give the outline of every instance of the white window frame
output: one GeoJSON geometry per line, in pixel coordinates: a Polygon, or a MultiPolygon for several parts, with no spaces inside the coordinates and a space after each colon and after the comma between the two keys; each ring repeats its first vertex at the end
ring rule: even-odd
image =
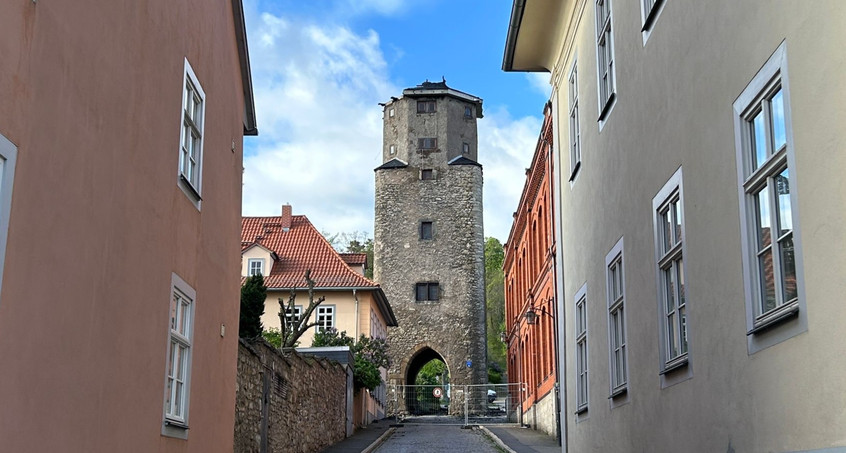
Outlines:
{"type": "Polygon", "coordinates": [[[655,23],[663,10],[667,0],[640,0],[641,5],[642,27],[641,31],[642,33],[643,45],[645,45],[654,28],[655,23]]]}
{"type": "Polygon", "coordinates": [[[685,258],[687,254],[685,237],[683,174],[681,166],[673,174],[652,200],[652,210],[655,252],[660,363],[659,368],[662,388],[669,386],[692,377],[692,368],[690,362],[690,314],[688,288],[688,276],[685,258]],[[675,228],[665,229],[666,223],[675,224],[675,228]],[[672,345],[678,345],[678,350],[674,354],[672,345]],[[682,285],[672,284],[682,281],[682,285]]]}
{"type": "Polygon", "coordinates": [[[595,4],[597,80],[599,111],[598,121],[600,131],[616,103],[616,85],[614,47],[611,0],[596,0],[595,4]]]}
{"type": "Polygon", "coordinates": [[[392,155],[396,154],[396,145],[392,144],[390,145],[389,146],[389,154],[392,155]]]}
{"type": "Polygon", "coordinates": [[[17,147],[9,140],[0,133],[0,294],[2,294],[2,284],[10,218],[11,206],[17,155],[17,147]]]}
{"type": "Polygon", "coordinates": [[[168,342],[165,371],[163,415],[162,434],[171,437],[187,438],[190,404],[191,374],[193,350],[193,336],[195,321],[194,314],[196,302],[196,291],[177,275],[173,272],[170,290],[170,300],[168,316],[168,342]],[[176,373],[172,372],[175,359],[180,369],[176,373]],[[182,390],[178,398],[177,393],[180,386],[182,390]],[[181,406],[175,403],[176,398],[181,406]],[[182,354],[175,355],[178,350],[182,354]]]}
{"type": "Polygon", "coordinates": [[[587,333],[588,333],[588,325],[587,298],[586,296],[587,286],[585,283],[576,294],[574,302],[574,315],[575,327],[574,331],[575,337],[576,366],[574,368],[576,375],[576,384],[575,388],[576,396],[576,416],[583,416],[587,412],[589,404],[589,381],[588,377],[589,363],[589,353],[587,333]]]}
{"type": "Polygon", "coordinates": [[[204,130],[205,118],[206,95],[193,69],[185,57],[182,87],[182,99],[180,111],[180,135],[177,178],[178,185],[199,210],[202,198],[204,130]],[[190,137],[194,138],[190,142],[191,151],[185,146],[190,137]],[[191,99],[194,103],[188,103],[191,99]]]}
{"type": "Polygon", "coordinates": [[[740,213],[742,255],[747,327],[747,347],[750,354],[790,338],[807,330],[807,313],[804,294],[804,271],[798,211],[798,202],[790,96],[787,67],[787,44],[783,41],[733,104],[736,139],[736,151],[740,213]],[[766,259],[767,250],[759,249],[758,226],[759,208],[756,195],[767,190],[766,211],[771,223],[780,233],[761,249],[769,248],[772,264],[774,308],[764,310],[761,272],[759,259],[766,259]],[[775,148],[771,102],[777,92],[782,95],[784,143],[775,148]],[[795,295],[786,300],[785,290],[790,287],[783,282],[790,280],[781,275],[785,268],[782,252],[790,248],[783,246],[792,239],[795,295]],[[763,115],[765,155],[760,163],[753,155],[757,149],[753,123],[759,113],[763,115]],[[784,170],[789,172],[787,185],[775,180],[784,170]],[[779,187],[789,187],[787,197],[776,196],[779,187]],[[789,200],[789,208],[782,212],[778,209],[789,200]],[[781,233],[781,225],[789,223],[792,228],[787,228],[781,233]]]}
{"type": "Polygon", "coordinates": [[[258,263],[258,271],[261,275],[265,276],[266,275],[264,271],[265,260],[261,258],[249,258],[247,265],[247,275],[248,277],[256,275],[253,268],[254,264],[258,263]]]}
{"type": "Polygon", "coordinates": [[[575,181],[581,166],[581,150],[578,93],[579,95],[578,78],[578,61],[575,57],[568,76],[568,101],[569,123],[569,145],[570,165],[571,173],[569,179],[571,184],[575,181]]]}
{"type": "Polygon", "coordinates": [[[335,328],[336,326],[336,312],[335,305],[321,305],[317,306],[315,312],[315,331],[319,332],[335,328]]]}
{"type": "Polygon", "coordinates": [[[622,237],[605,257],[608,328],[610,395],[612,406],[619,402],[627,397],[628,377],[627,342],[626,337],[625,282],[625,269],[623,257],[623,239],[622,237]]]}
{"type": "Polygon", "coordinates": [[[300,321],[302,317],[303,311],[303,305],[294,305],[292,313],[289,309],[289,307],[286,303],[284,306],[285,319],[286,327],[289,329],[293,329],[300,321]]]}

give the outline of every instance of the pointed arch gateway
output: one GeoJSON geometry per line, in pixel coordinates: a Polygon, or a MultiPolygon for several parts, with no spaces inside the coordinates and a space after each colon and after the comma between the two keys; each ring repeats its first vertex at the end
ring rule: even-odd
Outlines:
{"type": "Polygon", "coordinates": [[[434,346],[426,342],[414,348],[412,354],[406,359],[402,361],[401,372],[406,390],[404,394],[405,411],[410,414],[422,414],[440,412],[440,404],[430,398],[434,387],[441,387],[445,392],[449,382],[449,365],[446,358],[436,350],[434,346]],[[424,367],[432,361],[438,361],[443,363],[444,374],[438,378],[438,382],[427,385],[417,386],[419,376],[424,367]]]}

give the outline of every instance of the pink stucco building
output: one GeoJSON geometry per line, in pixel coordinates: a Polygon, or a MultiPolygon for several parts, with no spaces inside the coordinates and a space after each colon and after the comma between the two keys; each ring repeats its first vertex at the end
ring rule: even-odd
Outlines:
{"type": "Polygon", "coordinates": [[[241,0],[56,1],[11,0],[0,3],[0,318],[0,450],[14,452],[209,452],[232,451],[239,303],[239,243],[243,135],[257,134],[241,0]]]}

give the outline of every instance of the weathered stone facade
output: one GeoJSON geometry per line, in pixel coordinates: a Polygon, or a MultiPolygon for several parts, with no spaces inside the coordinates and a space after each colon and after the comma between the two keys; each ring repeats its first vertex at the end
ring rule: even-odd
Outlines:
{"type": "Polygon", "coordinates": [[[402,98],[396,98],[385,105],[384,128],[383,165],[376,169],[374,279],[381,285],[393,307],[399,326],[388,329],[388,340],[393,364],[389,374],[389,384],[413,384],[420,367],[433,358],[444,359],[453,385],[486,383],[484,263],[484,237],[482,215],[482,167],[476,162],[477,152],[476,120],[482,113],[482,99],[448,88],[445,83],[425,83],[415,88],[404,90],[402,98]],[[428,296],[418,297],[416,286],[421,283],[431,285],[428,296]],[[418,101],[435,103],[419,113],[418,101]]]}
{"type": "Polygon", "coordinates": [[[346,437],[347,415],[347,389],[351,382],[351,371],[334,361],[303,356],[293,351],[283,353],[262,340],[252,343],[241,340],[239,344],[234,451],[238,453],[269,452],[292,452],[307,453],[320,451],[346,437]]]}

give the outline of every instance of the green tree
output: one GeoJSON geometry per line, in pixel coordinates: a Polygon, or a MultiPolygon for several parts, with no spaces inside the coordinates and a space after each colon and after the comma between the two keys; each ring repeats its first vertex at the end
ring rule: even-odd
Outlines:
{"type": "Polygon", "coordinates": [[[356,391],[364,388],[373,390],[382,383],[379,367],[390,368],[390,360],[387,353],[387,343],[384,339],[368,337],[362,334],[357,341],[347,335],[345,331],[339,332],[335,329],[327,329],[316,333],[312,343],[312,347],[334,346],[348,346],[354,356],[354,387],[356,391]]]}
{"type": "Polygon", "coordinates": [[[486,239],[484,253],[486,294],[487,350],[489,383],[498,383],[502,382],[502,372],[506,366],[506,346],[501,340],[500,335],[505,329],[505,310],[503,265],[504,259],[504,248],[497,238],[489,237],[486,239]]]}
{"type": "Polygon", "coordinates": [[[261,317],[264,312],[267,287],[264,284],[264,280],[262,274],[258,274],[247,278],[244,284],[241,288],[240,307],[239,336],[246,339],[254,339],[260,336],[262,332],[262,328],[261,317]]]}
{"type": "Polygon", "coordinates": [[[281,329],[270,327],[262,331],[262,335],[265,340],[272,345],[277,348],[281,348],[281,329]]]}
{"type": "Polygon", "coordinates": [[[445,364],[440,360],[435,359],[428,362],[421,368],[415,380],[415,385],[442,385],[444,384],[446,368],[445,364]]]}

